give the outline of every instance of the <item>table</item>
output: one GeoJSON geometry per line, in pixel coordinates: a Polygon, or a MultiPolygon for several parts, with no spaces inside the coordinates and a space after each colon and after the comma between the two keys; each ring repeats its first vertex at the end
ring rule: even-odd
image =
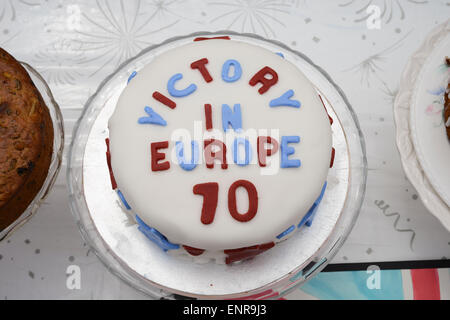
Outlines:
{"type": "MultiPolygon", "coordinates": [[[[369,265],[377,265],[382,269],[440,268],[441,298],[450,298],[449,290],[443,278],[450,267],[450,233],[425,208],[403,172],[395,142],[395,128],[392,109],[402,71],[408,59],[431,30],[450,17],[449,1],[374,0],[369,7],[366,0],[309,1],[305,0],[219,0],[197,1],[191,0],[143,1],[100,0],[96,2],[85,0],[0,1],[0,45],[20,60],[28,62],[42,74],[49,84],[62,110],[65,120],[66,148],[70,142],[73,128],[88,97],[92,95],[102,80],[111,73],[125,60],[135,55],[146,47],[172,37],[200,31],[230,30],[257,34],[270,39],[275,39],[305,54],[325,70],[344,91],[357,114],[366,140],[369,170],[366,196],[359,219],[345,244],[328,267],[327,271],[360,270],[369,276],[366,270],[369,265]]],[[[34,298],[55,299],[132,299],[147,298],[118,279],[104,267],[82,239],[69,209],[65,179],[66,161],[64,156],[62,170],[51,193],[36,215],[10,238],[0,245],[0,299],[34,298]],[[80,283],[72,280],[77,272],[81,274],[80,283]]],[[[300,290],[287,297],[292,299],[326,297],[309,288],[308,294],[300,290]]],[[[329,281],[334,272],[320,274],[314,281],[329,281]]],[[[403,298],[412,298],[406,293],[403,298]]]]}

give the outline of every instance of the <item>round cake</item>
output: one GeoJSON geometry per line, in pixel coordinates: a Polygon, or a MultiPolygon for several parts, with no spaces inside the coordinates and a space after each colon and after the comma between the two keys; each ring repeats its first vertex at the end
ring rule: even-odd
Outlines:
{"type": "Polygon", "coordinates": [[[107,160],[111,176],[112,188],[116,190],[125,210],[134,217],[145,241],[173,255],[189,255],[199,262],[212,260],[228,264],[252,257],[287,239],[298,229],[311,223],[326,189],[328,171],[334,160],[331,126],[332,122],[316,90],[307,78],[291,63],[284,59],[283,54],[270,51],[261,47],[223,37],[210,38],[198,38],[194,41],[156,56],[151,63],[131,74],[126,86],[109,121],[109,138],[107,142],[107,160]]]}
{"type": "Polygon", "coordinates": [[[14,222],[26,209],[40,190],[46,179],[52,156],[53,146],[53,126],[49,112],[39,92],[35,86],[26,70],[9,54],[0,47],[0,79],[1,83],[0,92],[0,231],[4,230],[14,222]]]}

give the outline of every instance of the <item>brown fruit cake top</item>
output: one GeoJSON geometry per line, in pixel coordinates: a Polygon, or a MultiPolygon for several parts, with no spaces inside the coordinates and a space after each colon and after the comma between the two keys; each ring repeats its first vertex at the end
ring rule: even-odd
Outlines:
{"type": "Polygon", "coordinates": [[[27,181],[37,162],[42,158],[47,157],[52,148],[53,138],[53,129],[48,110],[41,96],[27,72],[15,59],[4,50],[0,48],[0,209],[14,196],[27,181]]]}

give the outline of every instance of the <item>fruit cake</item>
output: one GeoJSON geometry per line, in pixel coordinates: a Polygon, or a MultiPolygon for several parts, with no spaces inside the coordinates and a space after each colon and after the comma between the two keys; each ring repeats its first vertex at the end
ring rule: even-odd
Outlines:
{"type": "Polygon", "coordinates": [[[47,176],[52,157],[54,132],[50,113],[41,95],[26,70],[17,60],[4,50],[0,48],[0,183],[0,232],[10,225],[23,213],[33,200],[43,185],[47,176]]]}

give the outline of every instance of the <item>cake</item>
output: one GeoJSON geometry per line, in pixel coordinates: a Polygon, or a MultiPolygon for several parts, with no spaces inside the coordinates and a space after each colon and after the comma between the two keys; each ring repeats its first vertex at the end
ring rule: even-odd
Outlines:
{"type": "Polygon", "coordinates": [[[53,142],[53,126],[49,112],[39,92],[33,83],[29,75],[19,62],[4,50],[0,48],[0,79],[1,83],[0,92],[0,232],[9,226],[26,210],[41,188],[47,176],[52,156],[53,142]]]}
{"type": "MultiPolygon", "coordinates": [[[[449,82],[446,90],[444,93],[444,111],[443,113],[444,117],[444,121],[446,129],[447,136],[450,141],[450,96],[449,98],[450,92],[450,82],[449,82]]],[[[449,68],[450,66],[450,58],[446,57],[446,63],[449,68]]]]}
{"type": "Polygon", "coordinates": [[[284,59],[283,54],[227,37],[201,38],[158,55],[147,65],[131,74],[108,123],[109,136],[106,140],[106,158],[113,188],[116,192],[124,210],[136,220],[136,226],[142,233],[142,241],[147,241],[149,246],[157,245],[170,255],[191,257],[197,262],[215,261],[230,264],[256,256],[292,236],[296,230],[311,224],[326,190],[328,170],[333,164],[335,152],[332,146],[332,122],[316,89],[296,66],[284,59]]]}

